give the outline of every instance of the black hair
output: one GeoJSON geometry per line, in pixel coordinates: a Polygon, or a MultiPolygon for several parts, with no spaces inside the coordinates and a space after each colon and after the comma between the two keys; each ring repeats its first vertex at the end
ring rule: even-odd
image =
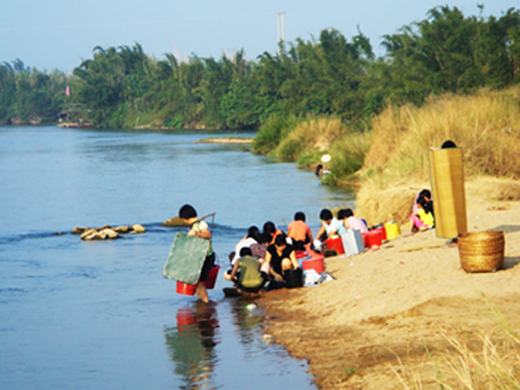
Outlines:
{"type": "Polygon", "coordinates": [[[319,218],[322,220],[332,220],[333,216],[332,213],[329,209],[322,209],[319,215],[319,218]]]}
{"type": "Polygon", "coordinates": [[[287,245],[286,237],[284,233],[277,235],[275,239],[275,245],[278,246],[287,245]]]}
{"type": "Polygon", "coordinates": [[[317,165],[315,173],[318,177],[320,175],[320,171],[323,169],[323,165],[322,164],[318,164],[320,165],[317,165]]]}
{"type": "Polygon", "coordinates": [[[252,256],[252,252],[250,248],[248,247],[244,247],[242,248],[241,249],[239,254],[241,256],[239,257],[252,256]]]}
{"type": "Polygon", "coordinates": [[[247,237],[254,238],[256,241],[260,232],[259,231],[258,227],[253,225],[254,226],[249,227],[247,235],[247,237]]]}
{"type": "Polygon", "coordinates": [[[267,244],[271,242],[272,238],[271,234],[267,233],[262,233],[258,235],[257,238],[258,243],[263,244],[267,244]]]}
{"type": "Polygon", "coordinates": [[[426,189],[422,189],[424,190],[421,190],[418,196],[418,199],[425,198],[431,199],[431,194],[430,190],[426,189]]]}
{"type": "Polygon", "coordinates": [[[263,228],[263,233],[268,233],[272,235],[273,234],[276,232],[276,228],[274,223],[270,221],[268,221],[264,223],[263,228]]]}
{"type": "Polygon", "coordinates": [[[197,213],[196,211],[191,205],[187,204],[183,206],[182,206],[179,211],[179,217],[182,219],[190,219],[194,217],[197,217],[197,213]]]}
{"type": "Polygon", "coordinates": [[[345,209],[342,209],[338,211],[338,219],[342,220],[346,218],[352,217],[353,215],[353,211],[349,208],[345,209]]]}
{"type": "Polygon", "coordinates": [[[305,222],[306,218],[305,214],[302,212],[296,212],[294,218],[294,220],[298,221],[299,220],[305,222]]]}
{"type": "Polygon", "coordinates": [[[424,198],[422,197],[418,199],[417,203],[424,209],[426,209],[428,201],[424,198]]]}
{"type": "Polygon", "coordinates": [[[457,147],[455,143],[449,139],[442,144],[441,149],[451,148],[455,148],[457,147]]]}

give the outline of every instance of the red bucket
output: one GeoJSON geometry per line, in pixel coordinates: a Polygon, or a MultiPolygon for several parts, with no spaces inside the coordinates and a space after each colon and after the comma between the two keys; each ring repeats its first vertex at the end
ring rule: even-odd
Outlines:
{"type": "Polygon", "coordinates": [[[367,248],[371,248],[374,246],[381,246],[383,238],[383,233],[378,229],[374,229],[364,234],[365,247],[367,248]]]}
{"type": "Polygon", "coordinates": [[[182,294],[190,295],[194,295],[197,287],[197,285],[193,285],[178,281],[177,282],[177,293],[182,294]]]}
{"type": "Polygon", "coordinates": [[[295,250],[294,252],[295,252],[296,259],[300,259],[303,258],[308,257],[308,254],[304,251],[295,250]]]}
{"type": "Polygon", "coordinates": [[[325,271],[324,260],[324,256],[318,256],[320,257],[315,257],[307,260],[303,260],[302,263],[302,268],[306,270],[313,269],[319,274],[320,274],[325,271]]]}
{"type": "Polygon", "coordinates": [[[335,238],[329,238],[325,241],[329,250],[336,250],[336,251],[338,255],[343,254],[345,253],[342,240],[339,236],[335,238]]]}
{"type": "Polygon", "coordinates": [[[177,327],[181,327],[193,324],[197,323],[196,322],[196,314],[191,310],[186,308],[182,308],[177,311],[177,327]]]}
{"type": "Polygon", "coordinates": [[[382,241],[388,240],[387,239],[386,230],[383,225],[382,227],[378,227],[378,228],[372,230],[377,230],[381,232],[382,237],[382,241]]]}
{"type": "Polygon", "coordinates": [[[208,277],[204,283],[207,290],[208,289],[213,289],[215,286],[215,284],[220,267],[221,266],[217,265],[213,267],[212,268],[209,273],[208,277]]]}

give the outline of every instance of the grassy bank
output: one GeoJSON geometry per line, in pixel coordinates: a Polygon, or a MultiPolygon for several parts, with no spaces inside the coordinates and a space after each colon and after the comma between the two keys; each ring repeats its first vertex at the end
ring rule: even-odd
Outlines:
{"type": "Polygon", "coordinates": [[[336,117],[272,118],[263,125],[251,145],[255,152],[267,154],[285,161],[296,161],[299,167],[311,167],[319,164],[321,155],[330,154],[332,158],[327,167],[332,173],[323,178],[325,183],[335,185],[349,185],[357,188],[357,202],[358,214],[373,223],[391,220],[406,221],[412,207],[411,200],[420,188],[429,187],[429,147],[439,147],[446,140],[451,140],[463,148],[465,177],[469,180],[479,177],[494,178],[487,181],[488,189],[482,189],[495,199],[520,199],[520,194],[516,180],[520,180],[520,159],[517,152],[520,148],[520,88],[513,88],[503,91],[482,90],[472,96],[446,95],[433,97],[422,107],[407,105],[399,107],[390,106],[368,123],[346,124],[336,117]]]}
{"type": "Polygon", "coordinates": [[[266,154],[284,161],[292,161],[297,163],[300,168],[311,168],[320,163],[320,158],[325,154],[331,154],[331,162],[325,167],[332,172],[323,179],[325,183],[335,185],[352,185],[356,182],[355,175],[363,166],[365,157],[370,148],[372,136],[367,126],[359,123],[355,125],[349,125],[342,122],[340,118],[332,116],[308,116],[304,118],[291,117],[287,118],[274,117],[268,120],[260,129],[252,144],[252,148],[255,153],[266,154]]]}
{"type": "Polygon", "coordinates": [[[430,100],[426,105],[420,108],[411,106],[389,107],[372,122],[373,141],[362,168],[358,173],[361,183],[358,195],[357,207],[360,214],[373,223],[393,219],[405,222],[412,206],[410,201],[421,187],[429,188],[429,159],[428,152],[430,147],[439,147],[446,140],[451,140],[463,148],[465,178],[470,181],[476,178],[486,177],[490,180],[479,181],[490,188],[482,188],[492,199],[515,200],[520,199],[516,180],[520,179],[520,159],[517,152],[520,148],[520,90],[516,88],[498,92],[484,90],[473,96],[444,95],[430,100]]]}

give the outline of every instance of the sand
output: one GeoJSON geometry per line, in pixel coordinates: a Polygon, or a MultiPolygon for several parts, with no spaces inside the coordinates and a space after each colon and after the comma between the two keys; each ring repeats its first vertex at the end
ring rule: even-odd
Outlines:
{"type": "MultiPolygon", "coordinates": [[[[493,332],[493,337],[498,338],[497,317],[489,307],[497,307],[509,325],[516,331],[520,330],[520,212],[520,202],[490,202],[480,198],[478,192],[467,196],[468,231],[504,230],[506,235],[505,268],[493,273],[466,273],[461,267],[458,248],[449,244],[412,251],[404,251],[408,246],[439,241],[434,231],[423,232],[408,236],[402,235],[388,242],[376,250],[369,250],[357,256],[326,258],[326,269],[336,280],[314,287],[268,292],[261,301],[268,314],[268,326],[265,331],[286,347],[292,355],[309,361],[311,370],[320,389],[351,389],[440,388],[434,359],[428,357],[428,352],[442,353],[450,344],[450,337],[463,337],[473,350],[480,348],[480,336],[493,332]]],[[[444,384],[457,381],[450,373],[443,372],[444,384]]]]}

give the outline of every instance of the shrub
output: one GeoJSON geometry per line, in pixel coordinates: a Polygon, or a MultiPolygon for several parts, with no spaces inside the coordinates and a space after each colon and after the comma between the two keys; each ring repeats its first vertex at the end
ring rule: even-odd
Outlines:
{"type": "Polygon", "coordinates": [[[292,116],[287,117],[274,115],[268,118],[264,124],[262,124],[258,132],[254,138],[251,147],[253,151],[258,154],[266,154],[275,149],[286,134],[294,128],[299,121],[298,117],[292,116]]]}

